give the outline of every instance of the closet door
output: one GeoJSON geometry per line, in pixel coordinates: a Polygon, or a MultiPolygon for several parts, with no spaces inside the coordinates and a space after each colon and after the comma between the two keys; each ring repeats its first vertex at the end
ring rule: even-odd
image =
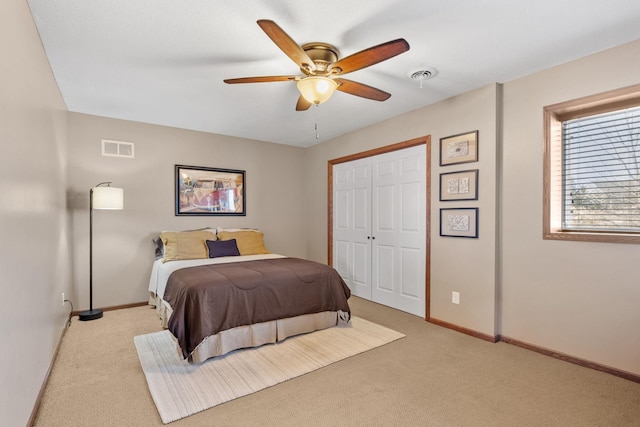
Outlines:
{"type": "Polygon", "coordinates": [[[355,295],[423,317],[425,313],[426,225],[426,145],[420,145],[409,148],[335,165],[333,169],[333,265],[355,295]]]}
{"type": "Polygon", "coordinates": [[[370,159],[366,158],[336,165],[333,169],[333,265],[351,290],[352,294],[367,299],[371,300],[371,215],[371,188],[370,159]]]}
{"type": "Polygon", "coordinates": [[[371,210],[372,274],[372,300],[423,317],[425,313],[426,221],[426,150],[424,145],[413,147],[372,157],[372,206],[371,210]]]}

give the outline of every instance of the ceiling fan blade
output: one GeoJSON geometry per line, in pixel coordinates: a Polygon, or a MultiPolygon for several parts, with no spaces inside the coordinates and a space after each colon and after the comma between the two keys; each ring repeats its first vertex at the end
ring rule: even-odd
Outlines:
{"type": "Polygon", "coordinates": [[[258,20],[257,23],[278,47],[301,68],[306,68],[310,70],[315,70],[315,64],[300,45],[299,45],[274,22],[270,20],[258,20]]]}
{"type": "Polygon", "coordinates": [[[308,101],[302,96],[301,95],[298,99],[296,106],[296,111],[304,111],[309,109],[313,104],[308,101]]]}
{"type": "Polygon", "coordinates": [[[300,78],[299,76],[292,75],[290,76],[267,76],[249,77],[239,78],[225,79],[224,82],[228,84],[249,83],[273,82],[284,81],[294,81],[300,78]]]}
{"type": "Polygon", "coordinates": [[[409,50],[410,46],[405,40],[401,38],[372,47],[343,58],[332,64],[330,70],[337,70],[337,74],[346,74],[375,64],[391,58],[409,50]]]}
{"type": "Polygon", "coordinates": [[[381,90],[364,84],[349,80],[340,78],[336,78],[335,81],[339,83],[337,90],[353,95],[377,101],[385,101],[392,95],[381,90]]]}

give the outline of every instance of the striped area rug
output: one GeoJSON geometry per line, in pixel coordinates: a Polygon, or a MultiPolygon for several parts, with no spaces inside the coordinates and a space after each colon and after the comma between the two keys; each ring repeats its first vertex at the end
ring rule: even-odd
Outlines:
{"type": "Polygon", "coordinates": [[[213,358],[200,364],[189,364],[181,359],[169,331],[164,331],[133,337],[151,394],[164,425],[223,403],[258,391],[401,338],[403,334],[358,317],[352,317],[351,325],[346,327],[335,327],[290,338],[277,344],[271,344],[252,349],[238,350],[222,357],[213,358]]]}

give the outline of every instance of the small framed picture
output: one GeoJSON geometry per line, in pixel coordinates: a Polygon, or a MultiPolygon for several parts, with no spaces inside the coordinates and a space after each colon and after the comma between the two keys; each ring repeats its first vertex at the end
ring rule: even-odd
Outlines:
{"type": "Polygon", "coordinates": [[[478,161],[478,130],[446,137],[440,139],[440,166],[474,162],[478,161]]]}
{"type": "Polygon", "coordinates": [[[440,236],[453,237],[478,238],[478,208],[442,208],[440,211],[440,236]]]}
{"type": "Polygon", "coordinates": [[[469,170],[440,174],[440,201],[473,200],[478,200],[478,169],[469,170]]]}
{"type": "Polygon", "coordinates": [[[246,215],[245,171],[239,170],[226,169],[180,165],[175,165],[175,216],[189,215],[196,216],[200,215],[219,216],[229,215],[242,216],[246,215]]]}

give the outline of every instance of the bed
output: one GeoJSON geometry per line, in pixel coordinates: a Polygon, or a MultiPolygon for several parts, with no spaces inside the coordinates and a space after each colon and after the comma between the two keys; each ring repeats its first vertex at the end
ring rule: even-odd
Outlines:
{"type": "Polygon", "coordinates": [[[257,230],[240,230],[206,229],[187,232],[163,232],[156,243],[161,248],[153,265],[149,285],[149,303],[154,306],[163,326],[171,331],[176,342],[178,351],[184,359],[196,363],[239,349],[278,342],[295,335],[306,333],[350,322],[350,310],[347,302],[351,291],[333,268],[316,262],[269,253],[264,246],[262,233],[257,230]]]}

